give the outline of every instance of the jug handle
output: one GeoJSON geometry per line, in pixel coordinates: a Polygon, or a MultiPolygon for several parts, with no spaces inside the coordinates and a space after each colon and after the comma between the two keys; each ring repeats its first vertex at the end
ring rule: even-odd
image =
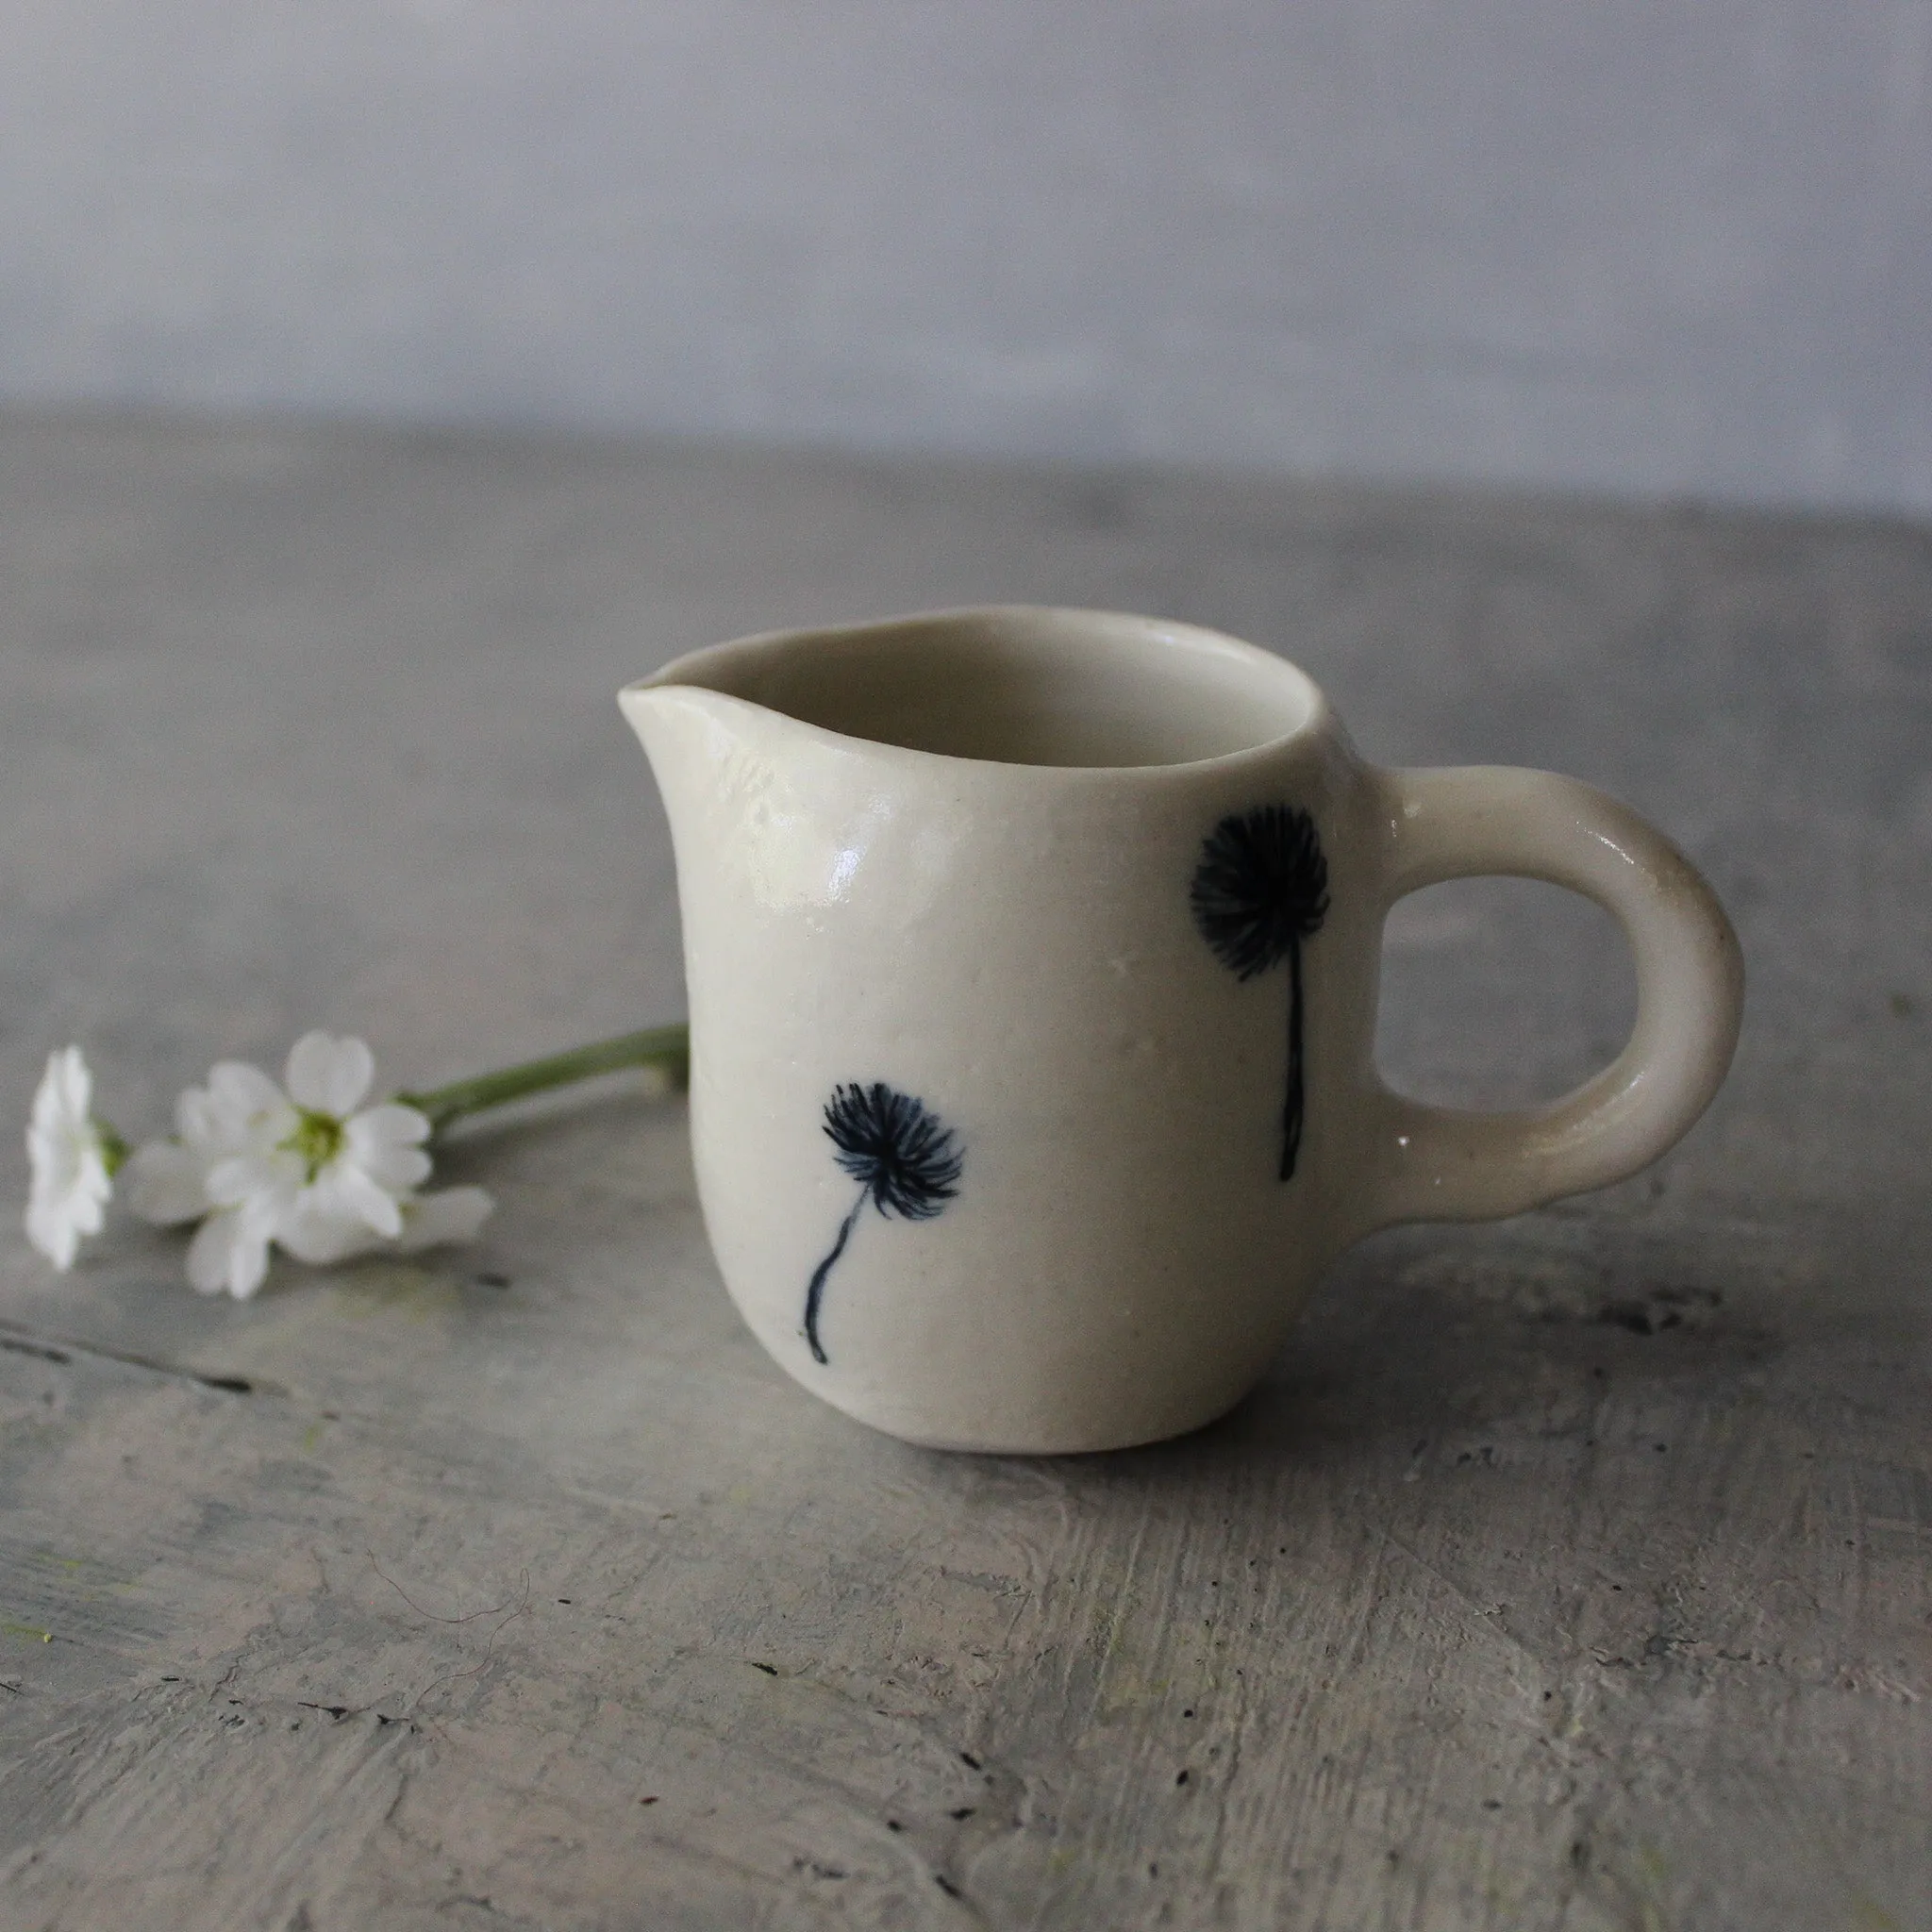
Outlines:
{"type": "Polygon", "coordinates": [[[1711,888],[1663,834],[1614,798],[1578,780],[1539,771],[1500,766],[1377,772],[1384,836],[1383,909],[1428,885],[1474,874],[1518,876],[1554,883],[1591,898],[1617,920],[1634,957],[1638,1010],[1629,1041],[1612,1062],[1579,1087],[1547,1106],[1509,1111],[1474,1111],[1425,1105],[1375,1083],[1371,1108],[1374,1150],[1363,1208],[1368,1228],[1412,1221],[1500,1218],[1625,1178],[1661,1156],[1690,1129],[1713,1097],[1731,1062],[1741,1017],[1743,968],[1737,936],[1711,888]]]}

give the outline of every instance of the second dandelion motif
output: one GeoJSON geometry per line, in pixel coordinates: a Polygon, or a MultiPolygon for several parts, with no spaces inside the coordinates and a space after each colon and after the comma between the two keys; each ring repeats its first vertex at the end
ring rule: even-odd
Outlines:
{"type": "Polygon", "coordinates": [[[1313,820],[1306,810],[1283,804],[1271,804],[1222,818],[1205,841],[1190,895],[1197,928],[1220,959],[1242,982],[1266,973],[1286,959],[1289,967],[1290,995],[1287,1089],[1283,1110],[1279,1178],[1287,1182],[1294,1174],[1304,1126],[1304,1011],[1302,945],[1319,930],[1328,908],[1327,867],[1313,820]]]}
{"type": "Polygon", "coordinates": [[[869,1200],[882,1216],[924,1221],[937,1216],[956,1194],[963,1165],[963,1151],[955,1145],[955,1133],[922,1103],[882,1082],[837,1085],[823,1109],[823,1130],[833,1142],[838,1167],[860,1184],[860,1193],[840,1226],[834,1244],[810,1277],[805,1303],[804,1331],[815,1361],[828,1361],[818,1332],[826,1276],[843,1253],[858,1218],[869,1200]]]}

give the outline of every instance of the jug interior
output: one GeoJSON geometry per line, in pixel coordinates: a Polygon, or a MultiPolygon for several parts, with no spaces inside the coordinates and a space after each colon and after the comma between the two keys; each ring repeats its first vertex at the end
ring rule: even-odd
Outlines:
{"type": "Polygon", "coordinates": [[[1248,645],[1185,625],[1107,614],[1017,608],[958,613],[748,641],[673,670],[666,681],[703,685],[847,736],[951,757],[1026,765],[1119,767],[1187,762],[1229,755],[1286,737],[1307,723],[1316,706],[1314,689],[1293,667],[1248,645]]]}

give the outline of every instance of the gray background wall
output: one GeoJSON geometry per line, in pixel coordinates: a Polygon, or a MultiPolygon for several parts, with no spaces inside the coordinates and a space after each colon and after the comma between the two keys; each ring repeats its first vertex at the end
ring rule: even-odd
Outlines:
{"type": "Polygon", "coordinates": [[[652,429],[1050,457],[1165,458],[1301,472],[1451,477],[1932,510],[1932,3],[1907,0],[0,0],[0,401],[88,399],[652,429]]]}

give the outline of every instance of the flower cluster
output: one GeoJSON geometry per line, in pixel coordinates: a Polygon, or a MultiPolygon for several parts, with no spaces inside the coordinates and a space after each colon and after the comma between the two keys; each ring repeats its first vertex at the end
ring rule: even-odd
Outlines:
{"type": "Polygon", "coordinates": [[[27,1138],[32,1184],[25,1225],[31,1243],[62,1270],[72,1266],[81,1237],[99,1232],[117,1173],[125,1165],[132,1211],[156,1225],[196,1225],[187,1255],[188,1279],[202,1293],[251,1297],[265,1279],[272,1244],[305,1262],[326,1265],[378,1251],[409,1252],[474,1237],[493,1208],[489,1194],[475,1186],[421,1192],[431,1172],[429,1116],[396,1100],[364,1107],[374,1080],[374,1058],[365,1041],[316,1031],[294,1043],[280,1085],[255,1066],[228,1060],[212,1067],[206,1086],[184,1091],[175,1106],[175,1133],[127,1154],[124,1142],[92,1115],[92,1078],[77,1047],[53,1054],[35,1099],[27,1138]]]}

